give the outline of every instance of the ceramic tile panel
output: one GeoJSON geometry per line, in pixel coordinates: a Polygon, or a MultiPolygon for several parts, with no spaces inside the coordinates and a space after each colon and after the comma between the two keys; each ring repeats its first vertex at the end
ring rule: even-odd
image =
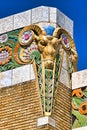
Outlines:
{"type": "Polygon", "coordinates": [[[86,87],[75,89],[72,91],[72,127],[73,129],[77,128],[81,128],[85,126],[87,126],[87,85],[86,87]]]}

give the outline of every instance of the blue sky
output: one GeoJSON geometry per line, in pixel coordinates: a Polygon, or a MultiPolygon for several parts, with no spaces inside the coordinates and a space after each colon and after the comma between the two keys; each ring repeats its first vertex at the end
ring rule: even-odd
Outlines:
{"type": "Polygon", "coordinates": [[[14,14],[28,10],[42,5],[44,6],[48,6],[55,7],[59,9],[74,21],[74,39],[76,46],[79,58],[78,59],[78,70],[80,70],[87,69],[87,53],[86,55],[87,49],[87,38],[86,40],[87,36],[87,0],[0,0],[0,18],[3,18],[8,16],[14,14]]]}

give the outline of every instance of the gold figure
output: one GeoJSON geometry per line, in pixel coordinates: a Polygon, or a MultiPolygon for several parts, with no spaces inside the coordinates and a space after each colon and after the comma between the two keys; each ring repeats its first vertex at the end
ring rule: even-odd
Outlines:
{"type": "Polygon", "coordinates": [[[42,53],[44,64],[45,62],[45,67],[49,69],[52,69],[53,67],[56,56],[58,53],[58,46],[61,40],[52,36],[48,36],[42,35],[40,37],[39,35],[38,47],[41,53],[42,53]]]}
{"type": "MultiPolygon", "coordinates": [[[[75,68],[75,64],[77,61],[77,55],[75,45],[73,40],[69,33],[63,29],[59,27],[57,27],[54,31],[52,36],[46,35],[46,33],[42,28],[37,25],[31,25],[26,27],[20,32],[19,37],[19,42],[21,46],[22,46],[24,50],[22,51],[26,50],[27,45],[28,47],[32,45],[31,44],[33,45],[33,43],[37,45],[37,47],[39,50],[41,54],[41,59],[42,65],[41,63],[42,70],[42,74],[41,72],[42,78],[41,88],[41,92],[39,93],[42,93],[41,98],[44,102],[43,103],[43,113],[46,117],[47,116],[51,115],[53,107],[54,93],[55,89],[54,88],[55,81],[53,80],[55,79],[56,61],[57,54],[59,54],[61,49],[67,53],[68,55],[68,60],[72,62],[73,68],[74,68],[75,68]],[[49,74],[51,73],[49,72],[53,72],[53,74],[51,78],[52,84],[51,82],[51,86],[49,87],[49,83],[46,87],[46,79],[45,71],[46,69],[49,74]],[[49,103],[49,99],[47,99],[46,94],[49,98],[50,96],[50,103],[48,104],[50,108],[49,111],[47,111],[46,106],[46,101],[48,100],[49,103]],[[46,88],[47,86],[49,90],[50,87],[52,87],[51,92],[47,91],[50,93],[46,93],[46,88]]],[[[25,60],[24,62],[26,62],[25,60]]]]}
{"type": "Polygon", "coordinates": [[[70,55],[69,58],[70,60],[73,64],[77,62],[77,58],[78,58],[74,42],[72,38],[69,33],[65,30],[59,27],[57,27],[54,31],[53,35],[52,36],[46,35],[46,33],[42,28],[37,25],[30,25],[26,27],[20,32],[19,37],[19,41],[22,46],[26,46],[27,45],[32,44],[33,40],[38,46],[38,50],[39,49],[42,55],[44,64],[46,65],[44,66],[48,69],[53,69],[53,65],[57,54],[59,53],[60,45],[61,44],[62,44],[64,49],[66,50],[64,51],[68,51],[70,55]],[[62,43],[62,34],[64,34],[68,37],[70,44],[67,48],[66,45],[64,48],[64,45],[62,43]],[[30,39],[26,40],[22,39],[24,34],[25,33],[27,32],[25,31],[30,31],[30,32],[32,36],[30,39]]]}
{"type": "Polygon", "coordinates": [[[62,44],[63,47],[66,52],[68,53],[69,59],[71,61],[72,65],[73,72],[77,71],[77,66],[78,54],[77,54],[75,45],[74,41],[70,35],[67,31],[59,27],[57,27],[54,32],[53,35],[53,36],[58,38],[58,39],[63,35],[61,34],[65,34],[67,36],[70,43],[71,44],[67,47],[66,47],[62,44]]]}

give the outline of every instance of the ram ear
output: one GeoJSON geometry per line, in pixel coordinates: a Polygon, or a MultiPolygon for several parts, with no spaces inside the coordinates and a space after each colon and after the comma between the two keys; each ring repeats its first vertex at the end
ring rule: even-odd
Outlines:
{"type": "Polygon", "coordinates": [[[24,27],[20,33],[19,34],[19,43],[23,46],[25,46],[31,44],[33,40],[39,40],[39,35],[42,35],[44,33],[42,29],[37,25],[30,25],[25,27],[24,27]]]}
{"type": "Polygon", "coordinates": [[[71,49],[72,47],[75,51],[76,49],[73,38],[71,36],[67,31],[60,27],[57,27],[54,31],[53,36],[57,38],[62,40],[62,36],[65,35],[66,35],[70,42],[71,49]]]}

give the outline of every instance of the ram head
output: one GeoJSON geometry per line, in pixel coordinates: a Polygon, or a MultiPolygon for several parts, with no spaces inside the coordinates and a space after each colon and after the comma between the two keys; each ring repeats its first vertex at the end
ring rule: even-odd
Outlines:
{"type": "Polygon", "coordinates": [[[71,62],[74,63],[72,62],[77,62],[77,55],[75,45],[73,40],[69,33],[63,29],[59,27],[56,28],[53,33],[52,36],[46,34],[46,31],[44,29],[37,25],[30,25],[26,27],[20,32],[19,37],[19,41],[22,47],[23,46],[28,46],[34,42],[36,44],[37,44],[39,50],[42,56],[42,62],[44,62],[45,68],[49,69],[53,69],[53,67],[56,57],[59,52],[60,48],[60,45],[62,45],[65,50],[70,52],[71,53],[70,58],[71,62]]]}

